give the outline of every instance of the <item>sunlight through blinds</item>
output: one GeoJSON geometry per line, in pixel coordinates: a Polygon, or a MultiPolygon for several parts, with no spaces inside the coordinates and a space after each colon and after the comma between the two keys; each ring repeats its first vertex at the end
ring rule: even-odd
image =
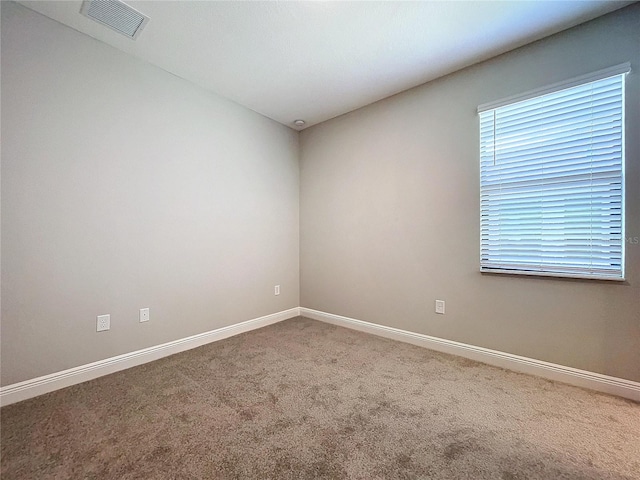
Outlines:
{"type": "Polygon", "coordinates": [[[623,186],[624,75],[619,74],[480,112],[481,210],[481,271],[565,276],[587,278],[624,279],[623,186]]]}

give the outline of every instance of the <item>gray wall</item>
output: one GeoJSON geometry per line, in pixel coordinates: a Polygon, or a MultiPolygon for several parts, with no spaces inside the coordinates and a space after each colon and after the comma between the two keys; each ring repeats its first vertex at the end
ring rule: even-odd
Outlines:
{"type": "Polygon", "coordinates": [[[638,4],[311,128],[301,133],[301,306],[633,380],[640,381],[640,245],[634,242],[640,235],[640,7],[638,4]],[[627,233],[627,283],[619,283],[479,274],[479,170],[477,105],[631,60],[633,72],[627,78],[626,211],[627,233]],[[434,299],[446,300],[446,316],[434,314],[434,299]]]}
{"type": "Polygon", "coordinates": [[[2,386],[298,306],[299,302],[299,220],[298,135],[294,131],[13,3],[2,2],[2,307],[1,338],[2,386]],[[111,331],[96,334],[96,316],[111,313],[111,331]],[[151,322],[138,323],[138,308],[151,308],[151,322]],[[279,283],[283,292],[276,298],[272,287],[279,283]]]}

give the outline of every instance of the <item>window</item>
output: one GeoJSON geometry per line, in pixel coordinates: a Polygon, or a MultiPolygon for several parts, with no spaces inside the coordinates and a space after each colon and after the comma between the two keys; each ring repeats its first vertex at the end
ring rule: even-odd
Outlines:
{"type": "Polygon", "coordinates": [[[480,122],[481,236],[481,272],[493,272],[622,280],[624,276],[624,78],[629,69],[629,63],[559,85],[494,104],[479,107],[480,122]]]}

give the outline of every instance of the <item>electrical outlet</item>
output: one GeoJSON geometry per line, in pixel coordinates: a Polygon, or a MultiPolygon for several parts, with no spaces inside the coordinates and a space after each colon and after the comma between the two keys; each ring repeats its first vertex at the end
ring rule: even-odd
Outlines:
{"type": "Polygon", "coordinates": [[[280,295],[280,285],[276,285],[274,288],[274,295],[280,295]]]}
{"type": "Polygon", "coordinates": [[[148,322],[150,319],[150,309],[148,308],[141,308],[139,312],[139,322],[148,322]]]}
{"type": "Polygon", "coordinates": [[[110,328],[110,316],[111,315],[107,314],[105,315],[101,315],[97,316],[97,332],[109,330],[110,328]]]}
{"type": "Polygon", "coordinates": [[[436,300],[435,303],[435,313],[440,314],[445,314],[445,301],[443,300],[436,300]]]}

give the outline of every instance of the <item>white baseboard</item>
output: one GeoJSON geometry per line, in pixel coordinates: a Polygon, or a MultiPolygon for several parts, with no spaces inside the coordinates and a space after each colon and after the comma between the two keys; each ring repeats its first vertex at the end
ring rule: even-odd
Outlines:
{"type": "Polygon", "coordinates": [[[53,391],[149,362],[184,351],[282,321],[300,315],[299,306],[291,309],[264,316],[170,342],[121,355],[21,382],[0,388],[0,406],[4,406],[53,391]]]}
{"type": "Polygon", "coordinates": [[[0,388],[0,406],[7,405],[152,361],[301,315],[316,320],[365,332],[442,352],[464,357],[484,363],[565,383],[623,397],[640,402],[640,383],[587,371],[453,341],[425,335],[301,307],[294,308],[192,336],[47,375],[0,388]]]}
{"type": "Polygon", "coordinates": [[[305,317],[348,328],[361,331],[445,353],[452,354],[495,366],[573,385],[627,398],[635,401],[640,402],[640,383],[628,380],[547,362],[498,351],[416,333],[346,317],[301,307],[300,314],[305,317]]]}

